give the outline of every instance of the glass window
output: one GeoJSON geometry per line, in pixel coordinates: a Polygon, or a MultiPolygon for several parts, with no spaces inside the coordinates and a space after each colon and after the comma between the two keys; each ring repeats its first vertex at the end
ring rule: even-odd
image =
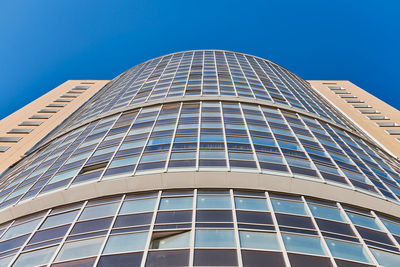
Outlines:
{"type": "Polygon", "coordinates": [[[175,198],[162,198],[160,203],[159,210],[167,210],[186,209],[192,209],[193,203],[193,198],[191,197],[179,197],[175,198]]]}
{"type": "Polygon", "coordinates": [[[287,251],[291,252],[295,252],[311,254],[318,255],[326,255],[326,253],[323,248],[320,239],[316,237],[307,236],[299,235],[286,234],[282,234],[283,240],[287,251]]]}
{"type": "Polygon", "coordinates": [[[235,203],[236,209],[254,210],[259,211],[267,211],[269,210],[267,206],[266,200],[264,199],[249,198],[243,197],[235,197],[235,203]]]}
{"type": "Polygon", "coordinates": [[[307,213],[305,209],[304,204],[300,202],[290,201],[283,200],[279,199],[271,199],[272,205],[275,211],[278,212],[294,214],[303,215],[307,215],[307,213]]]}
{"type": "Polygon", "coordinates": [[[110,203],[112,204],[103,205],[88,207],[85,208],[79,218],[80,221],[90,219],[104,217],[108,216],[112,216],[115,214],[116,210],[118,207],[119,203],[110,203]]]}
{"type": "Polygon", "coordinates": [[[137,233],[118,235],[110,236],[107,241],[106,245],[103,251],[103,254],[116,253],[122,253],[132,251],[144,250],[146,243],[148,232],[140,232],[142,233],[137,233]]]}
{"type": "Polygon", "coordinates": [[[308,204],[313,215],[320,218],[338,221],[345,222],[345,220],[342,215],[340,211],[337,209],[323,206],[311,204],[308,204]]]}
{"type": "Polygon", "coordinates": [[[41,225],[40,229],[43,229],[60,225],[65,224],[71,223],[75,218],[79,211],[80,210],[76,210],[74,211],[73,211],[57,215],[46,218],[46,219],[42,225],[41,225]]]}
{"type": "Polygon", "coordinates": [[[347,212],[348,215],[350,219],[353,223],[357,225],[366,227],[378,230],[381,230],[374,219],[370,217],[365,216],[356,214],[355,213],[347,212]]]}
{"type": "Polygon", "coordinates": [[[98,238],[88,239],[64,244],[64,245],[57,256],[55,261],[57,262],[59,261],[63,261],[71,259],[87,257],[93,256],[98,254],[98,252],[103,242],[104,238],[105,237],[100,237],[98,238]]]}
{"type": "Polygon", "coordinates": [[[8,239],[25,234],[33,232],[33,231],[36,227],[40,221],[42,219],[37,219],[32,221],[15,226],[10,227],[5,234],[1,237],[0,241],[2,241],[8,239]]]}
{"type": "Polygon", "coordinates": [[[371,261],[369,257],[363,247],[359,244],[352,243],[346,242],[330,239],[326,239],[326,242],[331,252],[333,257],[341,258],[346,259],[363,262],[367,263],[371,263],[371,261]]]}
{"type": "Polygon", "coordinates": [[[229,209],[231,208],[230,197],[228,196],[198,196],[197,201],[197,208],[200,209],[229,209]]]}
{"type": "Polygon", "coordinates": [[[375,249],[370,248],[371,251],[378,262],[381,266],[389,267],[394,266],[399,266],[400,262],[400,255],[375,249]]]}
{"type": "Polygon", "coordinates": [[[274,250],[280,250],[276,235],[275,233],[255,232],[243,231],[239,231],[240,242],[241,248],[259,249],[274,250]]]}
{"type": "Polygon", "coordinates": [[[153,211],[155,206],[156,201],[155,197],[150,199],[145,199],[129,201],[125,201],[122,205],[121,210],[120,208],[119,214],[128,214],[132,213],[149,212],[153,211]]]}
{"type": "Polygon", "coordinates": [[[14,264],[14,266],[26,266],[24,267],[33,266],[37,266],[46,265],[50,260],[57,248],[57,246],[53,246],[55,247],[50,247],[45,249],[37,250],[32,252],[21,254],[18,258],[14,264]]]}
{"type": "Polygon", "coordinates": [[[398,235],[400,235],[400,224],[385,220],[382,220],[382,222],[387,228],[391,233],[398,235]]]}
{"type": "Polygon", "coordinates": [[[185,248],[189,247],[190,232],[185,232],[183,233],[175,234],[164,237],[153,239],[151,246],[152,249],[168,249],[185,248]]]}
{"type": "Polygon", "coordinates": [[[195,245],[195,247],[225,247],[232,248],[236,247],[235,243],[234,232],[233,230],[196,230],[195,245]]]}

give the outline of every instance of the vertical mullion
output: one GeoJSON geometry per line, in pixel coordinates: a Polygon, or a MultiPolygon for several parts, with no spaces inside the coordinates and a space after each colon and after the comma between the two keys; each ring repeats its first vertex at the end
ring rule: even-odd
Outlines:
{"type": "Polygon", "coordinates": [[[197,200],[197,189],[194,189],[193,199],[192,212],[192,219],[189,246],[190,251],[189,254],[189,267],[192,267],[194,264],[194,250],[195,234],[196,226],[195,228],[196,218],[197,200]]]}
{"type": "Polygon", "coordinates": [[[332,266],[337,267],[337,265],[326,242],[312,213],[304,196],[301,196],[302,201],[305,206],[305,208],[311,219],[314,226],[318,233],[318,235],[320,238],[322,242],[322,244],[330,259],[332,266]]]}
{"type": "Polygon", "coordinates": [[[279,227],[273,207],[268,192],[265,192],[266,199],[271,215],[272,220],[274,225],[277,237],[278,242],[281,248],[285,264],[286,264],[286,267],[291,267],[287,252],[279,227]]]}
{"type": "Polygon", "coordinates": [[[97,265],[101,255],[105,247],[111,232],[116,219],[120,209],[125,199],[126,195],[124,194],[121,199],[119,204],[114,215],[109,228],[105,236],[105,238],[102,245],[101,246],[96,259],[93,265],[94,266],[96,266],[97,265]]]}
{"type": "Polygon", "coordinates": [[[235,238],[236,250],[238,261],[238,267],[242,267],[243,265],[241,251],[240,240],[238,226],[236,213],[235,204],[234,200],[233,189],[230,189],[229,191],[230,195],[231,209],[233,218],[234,232],[235,238]]]}
{"type": "Polygon", "coordinates": [[[168,153],[166,161],[166,163],[165,167],[164,172],[167,172],[170,159],[170,157],[172,153],[173,146],[176,135],[178,124],[179,126],[179,121],[182,108],[183,105],[181,101],[177,115],[176,121],[172,136],[171,143],[168,153]]]}
{"type": "Polygon", "coordinates": [[[85,201],[80,208],[78,213],[75,218],[71,223],[70,227],[60,242],[59,246],[58,247],[47,265],[47,267],[50,267],[52,263],[53,263],[65,242],[69,234],[82,213],[88,202],[89,201],[85,201]]]}
{"type": "Polygon", "coordinates": [[[145,248],[143,254],[141,263],[140,267],[144,267],[146,263],[147,257],[149,251],[152,238],[152,235],[155,222],[158,211],[158,208],[160,203],[161,195],[162,191],[159,191],[158,194],[156,204],[153,211],[153,215],[148,233],[148,236],[146,242],[145,248]]]}
{"type": "Polygon", "coordinates": [[[225,149],[226,162],[227,166],[227,171],[231,171],[229,159],[228,147],[227,142],[225,127],[224,116],[222,105],[223,107],[222,102],[218,102],[220,107],[220,111],[221,123],[223,134],[225,149]]]}

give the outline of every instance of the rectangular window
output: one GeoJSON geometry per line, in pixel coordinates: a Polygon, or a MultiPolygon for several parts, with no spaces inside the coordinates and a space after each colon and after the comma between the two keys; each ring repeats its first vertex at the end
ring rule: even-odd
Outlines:
{"type": "Polygon", "coordinates": [[[38,126],[42,124],[44,122],[38,121],[25,121],[21,123],[17,126],[38,126]]]}
{"type": "Polygon", "coordinates": [[[26,134],[30,133],[33,129],[12,129],[7,132],[9,134],[26,134]]]}
{"type": "Polygon", "coordinates": [[[53,115],[32,115],[32,116],[28,118],[30,119],[47,119],[51,117],[53,115]]]}
{"type": "Polygon", "coordinates": [[[57,99],[53,102],[70,102],[73,100],[71,99],[57,99]]]}
{"type": "Polygon", "coordinates": [[[391,135],[400,135],[400,130],[387,130],[385,131],[391,135]]]}
{"type": "Polygon", "coordinates": [[[349,100],[344,100],[348,103],[364,103],[364,101],[363,100],[355,99],[347,99],[349,100]]]}
{"type": "Polygon", "coordinates": [[[336,91],[333,92],[336,94],[352,94],[350,92],[343,90],[338,91],[340,90],[336,91]]]}
{"type": "MultiPolygon", "coordinates": [[[[71,89],[85,90],[91,87],[87,86],[76,86],[73,88],[71,89]]],[[[95,84],[92,82],[83,82],[80,84],[95,84]]]]}
{"type": "Polygon", "coordinates": [[[327,87],[331,90],[343,90],[345,89],[339,86],[329,86],[327,87]]]}
{"type": "Polygon", "coordinates": [[[376,110],[361,110],[359,111],[363,114],[379,114],[380,112],[376,110]]]}
{"type": "Polygon", "coordinates": [[[0,142],[17,142],[23,138],[21,137],[0,137],[0,142]]]}
{"type": "Polygon", "coordinates": [[[59,97],[64,98],[75,98],[79,96],[79,95],[65,94],[66,95],[62,95],[59,97]]]}
{"type": "Polygon", "coordinates": [[[45,107],[64,107],[67,105],[65,104],[49,104],[45,107]]]}
{"type": "Polygon", "coordinates": [[[39,113],[56,113],[60,110],[58,109],[42,109],[37,112],[39,113]]]}
{"type": "Polygon", "coordinates": [[[371,108],[371,106],[367,104],[353,104],[352,106],[355,108],[371,108]]]}
{"type": "Polygon", "coordinates": [[[340,95],[341,98],[357,98],[357,96],[349,95],[340,95]]]}
{"type": "Polygon", "coordinates": [[[397,127],[400,125],[394,122],[377,122],[376,124],[381,127],[397,127]]]}
{"type": "Polygon", "coordinates": [[[388,120],[390,119],[386,116],[366,116],[371,120],[388,120]]]}
{"type": "Polygon", "coordinates": [[[11,147],[7,146],[0,146],[0,152],[4,152],[6,151],[11,147]]]}

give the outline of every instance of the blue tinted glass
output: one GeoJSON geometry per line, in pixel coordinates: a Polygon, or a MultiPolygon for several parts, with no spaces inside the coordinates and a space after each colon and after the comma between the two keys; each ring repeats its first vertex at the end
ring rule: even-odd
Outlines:
{"type": "Polygon", "coordinates": [[[195,245],[195,247],[223,247],[232,248],[236,247],[235,243],[234,232],[233,230],[196,230],[195,245]]]}
{"type": "Polygon", "coordinates": [[[103,254],[114,253],[128,252],[131,251],[144,250],[148,234],[148,232],[144,232],[140,233],[137,233],[120,235],[110,236],[103,251],[103,254]]]}
{"type": "Polygon", "coordinates": [[[355,213],[347,212],[348,215],[350,219],[353,223],[357,225],[366,227],[378,230],[381,230],[374,219],[370,217],[365,216],[356,214],[355,213]]]}
{"type": "Polygon", "coordinates": [[[261,211],[267,211],[269,210],[265,199],[248,198],[242,197],[235,197],[235,203],[236,209],[254,210],[261,211]]]}
{"type": "Polygon", "coordinates": [[[200,209],[229,209],[231,208],[230,197],[228,196],[198,196],[197,201],[197,208],[200,209]]]}
{"type": "Polygon", "coordinates": [[[375,249],[370,249],[376,259],[381,266],[389,267],[396,266],[400,266],[400,255],[375,249]]]}
{"type": "Polygon", "coordinates": [[[241,249],[242,248],[258,249],[273,250],[280,250],[276,235],[275,233],[254,232],[244,231],[240,231],[239,233],[241,249]]]}
{"type": "Polygon", "coordinates": [[[326,255],[326,253],[323,248],[320,239],[316,237],[298,235],[286,234],[282,234],[283,240],[287,251],[291,252],[295,252],[311,254],[318,255],[326,255]]]}
{"type": "Polygon", "coordinates": [[[398,235],[400,235],[400,224],[396,223],[390,221],[382,220],[382,222],[387,228],[391,233],[398,235]]]}
{"type": "Polygon", "coordinates": [[[153,249],[168,249],[185,248],[189,246],[190,232],[186,232],[178,234],[156,239],[154,239],[151,245],[152,250],[153,249]]]}
{"type": "Polygon", "coordinates": [[[323,206],[311,204],[309,204],[309,207],[313,215],[316,217],[332,220],[341,221],[341,222],[345,222],[345,220],[342,215],[340,211],[337,209],[323,206]]]}
{"type": "Polygon", "coordinates": [[[361,245],[357,244],[351,243],[335,240],[330,239],[326,239],[326,242],[334,258],[335,257],[345,259],[353,260],[368,263],[372,262],[364,249],[361,245]]]}
{"type": "Polygon", "coordinates": [[[155,197],[150,199],[145,199],[129,201],[124,202],[119,212],[119,214],[126,214],[133,213],[146,212],[153,211],[155,206],[156,201],[155,197]]]}
{"type": "Polygon", "coordinates": [[[160,203],[159,210],[169,210],[174,209],[172,210],[181,209],[192,209],[193,205],[193,198],[191,197],[179,197],[175,198],[163,198],[160,203]]]}
{"type": "Polygon", "coordinates": [[[303,215],[307,215],[307,213],[305,209],[304,204],[300,202],[290,201],[283,200],[277,199],[271,199],[272,205],[276,213],[277,212],[287,213],[294,214],[303,215]]]}

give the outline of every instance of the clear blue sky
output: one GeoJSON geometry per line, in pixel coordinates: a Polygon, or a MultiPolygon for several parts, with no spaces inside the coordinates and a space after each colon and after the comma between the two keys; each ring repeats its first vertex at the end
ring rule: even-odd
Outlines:
{"type": "Polygon", "coordinates": [[[111,79],[129,68],[146,60],[172,52],[195,49],[223,49],[244,52],[271,60],[289,69],[305,79],[342,79],[351,81],[400,110],[399,64],[400,60],[400,21],[399,17],[400,1],[358,0],[311,0],[217,1],[180,1],[166,0],[162,1],[140,0],[123,1],[81,0],[2,0],[0,4],[0,87],[1,93],[0,118],[8,115],[65,81],[71,79],[111,79]]]}

